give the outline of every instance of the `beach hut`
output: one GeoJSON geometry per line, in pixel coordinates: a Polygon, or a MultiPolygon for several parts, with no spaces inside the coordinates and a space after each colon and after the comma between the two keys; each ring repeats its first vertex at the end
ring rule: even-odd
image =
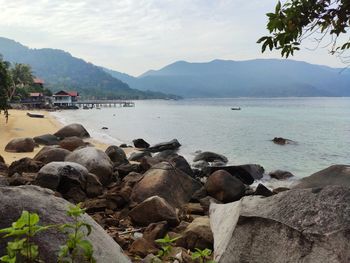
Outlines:
{"type": "Polygon", "coordinates": [[[79,93],[75,91],[71,91],[67,92],[63,90],[61,90],[53,95],[53,105],[56,106],[60,107],[65,106],[75,106],[75,103],[78,101],[79,93]]]}

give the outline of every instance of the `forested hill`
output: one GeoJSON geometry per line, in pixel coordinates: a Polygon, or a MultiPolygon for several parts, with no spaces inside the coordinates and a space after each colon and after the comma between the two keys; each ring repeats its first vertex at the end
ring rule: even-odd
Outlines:
{"type": "Polygon", "coordinates": [[[61,50],[45,48],[46,49],[31,49],[19,43],[9,39],[0,37],[0,53],[6,61],[29,64],[32,68],[36,76],[44,79],[51,89],[55,91],[62,89],[77,90],[84,96],[104,98],[165,98],[173,96],[163,94],[159,92],[154,92],[142,91],[130,88],[129,85],[113,77],[98,67],[81,59],[74,57],[67,52],[61,50]]]}
{"type": "Polygon", "coordinates": [[[129,84],[131,88],[156,90],[161,92],[170,93],[168,92],[186,97],[275,97],[298,96],[350,96],[350,70],[345,70],[310,64],[305,62],[289,60],[269,59],[259,59],[246,61],[216,60],[204,63],[191,63],[184,61],[179,61],[169,65],[159,70],[151,70],[136,78],[117,72],[107,71],[114,76],[118,76],[123,81],[129,84]]]}

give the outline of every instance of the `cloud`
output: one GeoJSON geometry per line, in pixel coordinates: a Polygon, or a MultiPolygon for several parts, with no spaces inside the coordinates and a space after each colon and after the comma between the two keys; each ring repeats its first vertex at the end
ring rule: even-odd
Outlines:
{"type": "MultiPolygon", "coordinates": [[[[266,18],[264,14],[273,9],[276,0],[148,0],[116,0],[112,1],[102,0],[76,0],[72,1],[58,0],[0,0],[0,35],[11,38],[30,46],[39,48],[44,47],[60,48],[70,52],[74,55],[100,65],[135,74],[139,74],[151,68],[158,68],[176,60],[204,61],[217,58],[232,59],[243,59],[261,57],[260,48],[255,42],[265,31],[266,18]]],[[[309,61],[319,61],[321,56],[307,55],[309,61]]],[[[269,57],[278,55],[273,53],[265,56],[269,57]]],[[[337,63],[334,61],[326,61],[330,63],[337,63]]]]}

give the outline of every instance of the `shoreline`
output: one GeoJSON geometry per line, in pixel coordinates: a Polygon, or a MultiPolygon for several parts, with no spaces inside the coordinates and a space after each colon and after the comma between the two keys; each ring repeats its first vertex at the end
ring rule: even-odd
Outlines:
{"type": "MultiPolygon", "coordinates": [[[[28,110],[9,109],[9,118],[7,124],[4,115],[0,114],[0,155],[4,158],[6,163],[10,164],[15,161],[25,157],[33,158],[44,146],[35,147],[33,152],[18,153],[6,152],[4,147],[13,139],[23,137],[34,137],[46,134],[52,134],[56,132],[66,124],[59,121],[56,117],[46,110],[38,110],[34,111],[44,114],[45,118],[32,118],[26,115],[28,110]]],[[[84,141],[89,142],[99,149],[105,151],[110,144],[103,143],[92,137],[84,141]]],[[[126,148],[125,151],[128,156],[135,149],[133,148],[126,148]]]]}

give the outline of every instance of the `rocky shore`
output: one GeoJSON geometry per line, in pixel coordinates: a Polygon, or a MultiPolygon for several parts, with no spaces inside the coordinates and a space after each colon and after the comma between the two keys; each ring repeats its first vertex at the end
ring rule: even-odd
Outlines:
{"type": "MultiPolygon", "coordinates": [[[[65,211],[69,203],[82,203],[88,214],[83,219],[92,225],[92,235],[88,237],[94,248],[94,254],[98,262],[207,262],[211,261],[224,263],[247,262],[350,262],[349,240],[350,210],[350,165],[335,165],[295,182],[290,188],[282,187],[272,189],[256,182],[266,176],[263,167],[257,164],[229,165],[226,157],[218,153],[199,152],[191,164],[177,152],[182,144],[176,139],[150,146],[144,139],[134,139],[134,147],[138,149],[129,155],[126,145],[110,145],[103,151],[87,140],[91,135],[81,124],[72,124],[59,129],[55,133],[26,138],[16,138],[8,142],[4,148],[8,152],[32,153],[37,145],[44,146],[34,156],[21,158],[10,163],[0,157],[0,228],[8,227],[25,210],[38,213],[43,222],[50,224],[64,223],[67,218],[65,211]],[[211,251],[200,259],[194,257],[196,251],[206,251],[211,251]],[[166,253],[158,253],[164,249],[164,242],[169,246],[166,253]],[[165,242],[165,237],[172,241],[165,242]]],[[[58,253],[58,242],[65,238],[57,232],[39,235],[38,242],[46,248],[41,253],[46,262],[54,262],[54,255],[58,253]]],[[[286,171],[277,170],[268,175],[275,180],[287,180],[294,175],[286,171]]],[[[6,240],[0,238],[0,256],[5,252],[6,240]]]]}

